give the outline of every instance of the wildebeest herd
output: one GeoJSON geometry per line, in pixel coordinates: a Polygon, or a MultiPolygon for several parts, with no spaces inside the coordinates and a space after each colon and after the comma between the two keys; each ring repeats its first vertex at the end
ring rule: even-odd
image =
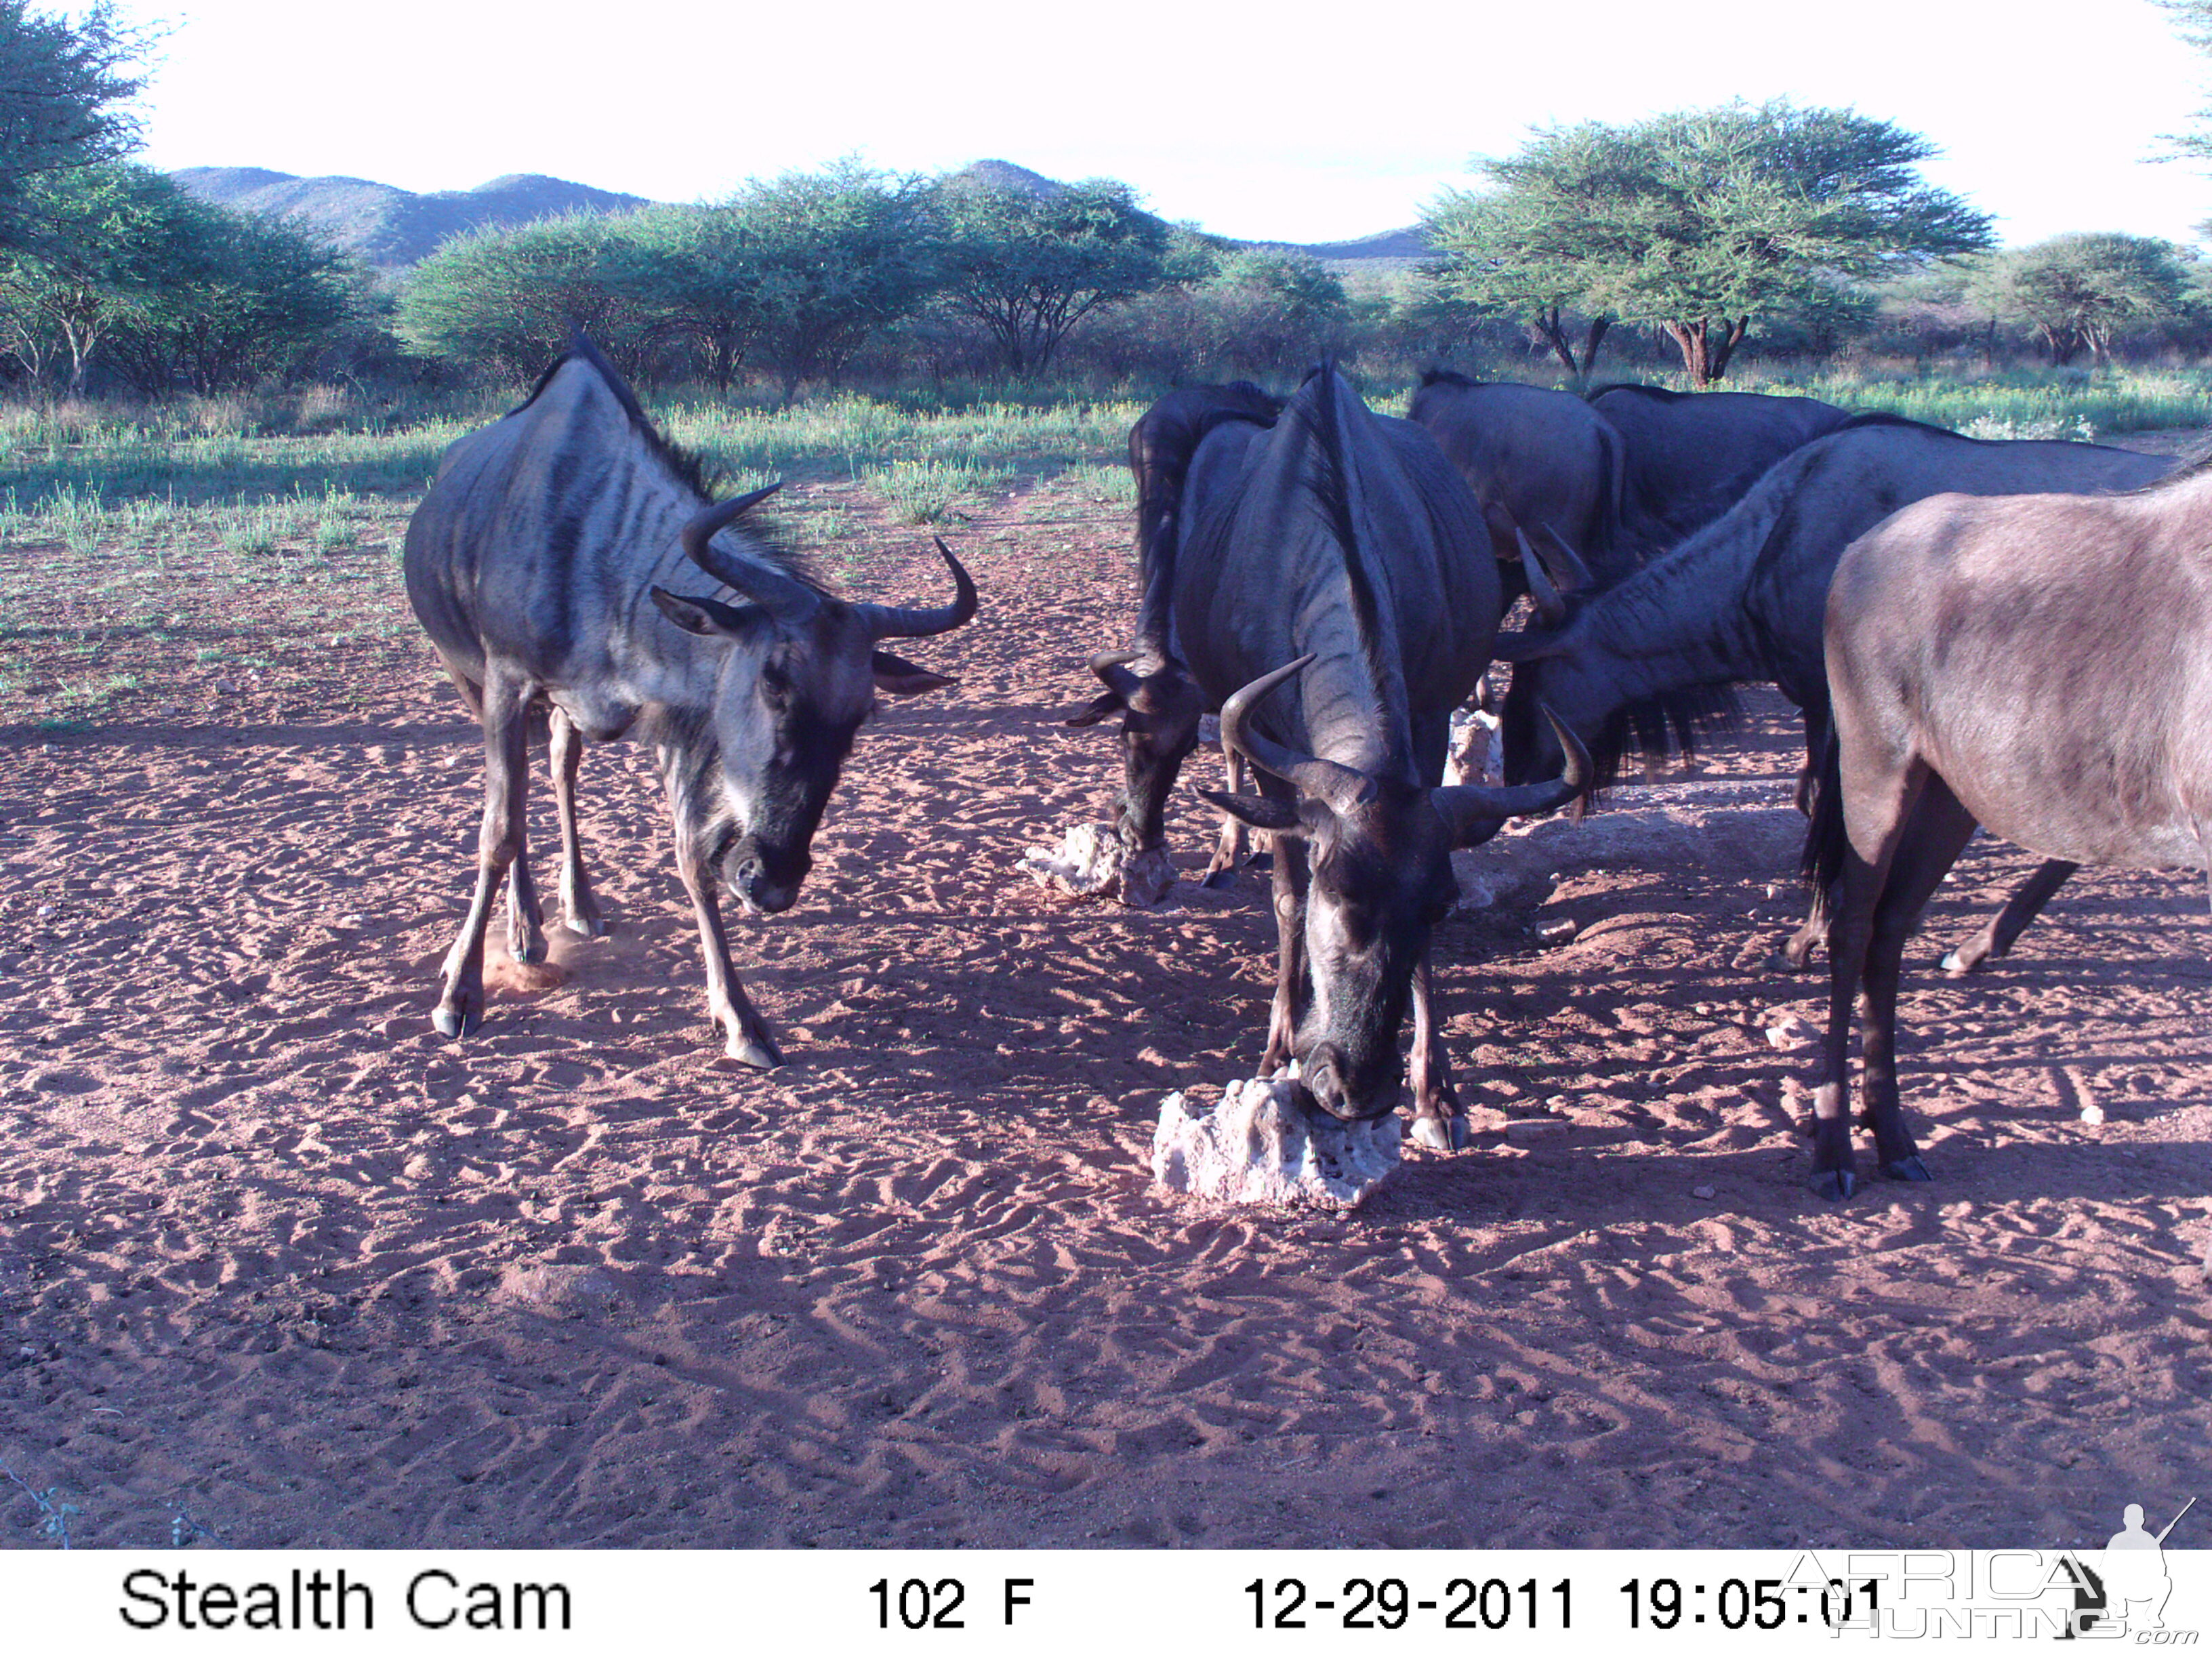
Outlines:
{"type": "MultiPolygon", "coordinates": [[[[1209,876],[1233,868],[1248,829],[1270,837],[1279,957],[1261,1073],[1295,1062],[1306,1109],[1356,1122],[1394,1112],[1409,1080],[1415,1138],[1441,1151],[1466,1144],[1428,972],[1431,931],[1456,896],[1449,854],[1608,782],[1632,744],[1654,761],[1728,711],[1730,686],[1773,682],[1804,714],[1811,915],[1782,954],[1796,968],[1828,939],[1832,1000],[1814,1121],[1815,1191],[1840,1200],[1857,1183],[1843,1087],[1851,1011],[1863,995],[1863,1112],[1886,1176],[1928,1179],[1899,1107],[1893,1016],[1904,939],[1978,823],[2049,860],[1988,927],[1943,958],[1955,974],[1999,954],[2079,865],[2212,866],[2212,572],[2192,520],[2206,470],[2088,444],[1981,440],[1805,398],[1608,386],[1588,397],[1431,373],[1403,421],[1375,415],[1333,366],[1322,365],[1286,399],[1244,384],[1170,393],[1132,431],[1140,599],[1131,644],[1087,641],[1103,692],[1071,725],[1119,716],[1123,764],[1117,828],[1127,857],[1160,852],[1169,793],[1215,709],[1231,789],[1203,793],[1224,816],[1209,876]],[[1513,665],[1502,718],[1504,785],[1443,782],[1449,723],[1497,662],[1513,665]],[[1499,632],[1524,594],[1534,626],[1499,632]],[[1399,1042],[1409,1004],[1413,1016],[1410,1080],[1399,1042]]],[[[810,868],[809,843],[876,691],[909,696],[949,684],[878,645],[960,627],[977,612],[975,587],[941,541],[956,597],[933,610],[841,600],[744,516],[768,491],[713,501],[694,460],[661,439],[618,374],[580,338],[510,416],[450,448],[405,541],[408,596],[486,737],[485,801],[475,897],[445,963],[436,1029],[465,1038],[483,1017],[483,945],[503,878],[513,955],[532,962],[546,948],[521,826],[532,724],[545,722],[562,838],[561,899],[572,927],[600,931],[576,839],[574,794],[581,744],[633,735],[653,744],[705,960],[709,1007],[736,1060],[773,1067],[782,1055],[729,962],[718,889],[763,914],[789,908],[810,868]]]]}

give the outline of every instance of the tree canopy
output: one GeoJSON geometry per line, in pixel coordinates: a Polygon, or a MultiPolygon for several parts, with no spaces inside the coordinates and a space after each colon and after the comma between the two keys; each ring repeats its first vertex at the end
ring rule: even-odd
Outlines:
{"type": "Polygon", "coordinates": [[[1886,122],[1841,110],[1735,103],[1619,127],[1598,122],[1539,131],[1518,155],[1477,162],[1497,187],[1486,196],[1448,191],[1425,222],[1445,292],[1479,307],[1534,318],[1572,372],[1583,374],[1610,318],[1659,326],[1673,339],[1694,383],[1718,380],[1756,318],[1819,301],[1840,280],[1869,280],[1930,258],[1980,249],[1990,242],[1988,217],[1920,179],[1916,165],[1934,152],[1925,140],[1886,122]],[[1592,337],[1578,367],[1559,321],[1570,307],[1592,319],[1592,337]]]}
{"type": "Polygon", "coordinates": [[[2185,307],[2190,277],[2170,244],[2160,239],[2109,233],[2063,234],[2035,246],[1997,254],[1977,270],[1969,295],[1996,316],[2027,324],[2040,337],[2054,366],[2068,364],[2086,347],[2100,367],[2109,362],[2114,334],[2125,328],[2155,326],[2179,319],[2185,307]]]}
{"type": "Polygon", "coordinates": [[[0,0],[0,247],[20,247],[34,233],[37,221],[26,198],[35,180],[53,172],[117,159],[137,147],[138,123],[123,105],[139,90],[143,80],[130,70],[143,45],[139,36],[117,22],[108,0],[95,0],[78,21],[31,10],[27,0],[0,0]]]}
{"type": "Polygon", "coordinates": [[[1000,345],[1004,368],[1018,375],[1042,371],[1071,328],[1103,305],[1145,293],[1166,279],[1170,227],[1139,207],[1133,190],[1117,181],[1094,179],[1048,192],[956,177],[939,186],[936,205],[942,243],[940,282],[951,304],[982,324],[1000,345]]]}

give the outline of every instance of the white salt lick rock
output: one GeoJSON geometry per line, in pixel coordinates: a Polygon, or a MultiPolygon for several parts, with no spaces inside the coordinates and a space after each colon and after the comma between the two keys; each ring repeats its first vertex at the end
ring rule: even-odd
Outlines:
{"type": "Polygon", "coordinates": [[[1179,1091],[1164,1101],[1155,1133],[1152,1168],[1156,1182],[1174,1191],[1237,1203],[1290,1205],[1349,1210],[1368,1197],[1399,1165],[1401,1125],[1395,1114],[1369,1123],[1350,1124],[1304,1109],[1297,1103],[1293,1074],[1273,1079],[1243,1079],[1232,1084],[1210,1113],[1194,1114],[1179,1091]]]}
{"type": "Polygon", "coordinates": [[[1152,908],[1166,900],[1176,878],[1164,847],[1126,857],[1119,836],[1111,825],[1092,823],[1076,826],[1065,833],[1056,848],[1031,848],[1023,854],[1019,864],[1036,883],[1081,896],[1115,896],[1133,908],[1152,908]]]}

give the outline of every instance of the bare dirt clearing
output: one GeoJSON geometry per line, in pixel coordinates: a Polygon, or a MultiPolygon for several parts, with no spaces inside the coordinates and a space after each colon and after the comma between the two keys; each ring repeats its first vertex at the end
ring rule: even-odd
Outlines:
{"type": "MultiPolygon", "coordinates": [[[[889,708],[859,742],[795,911],[738,927],[739,961],[793,1062],[765,1076],[721,1061],[646,757],[625,745],[586,755],[585,825],[611,939],[559,939],[555,987],[505,983],[477,1039],[455,1046],[429,1031],[435,969],[466,898],[479,799],[477,733],[435,676],[381,548],[313,562],[222,556],[127,577],[52,547],[0,553],[14,617],[0,765],[0,1462],[67,1504],[77,1543],[149,1546],[198,1525],[231,1545],[2046,1545],[2100,1535],[2129,1500],[2168,1514],[2204,1483],[2212,1075],[2202,884],[2183,876],[2084,874],[2003,963],[1955,983],[1925,965],[2030,867],[2027,854],[1982,842],[1933,905],[1903,1002],[1908,1095],[1937,1182],[1819,1202],[1797,1133],[1826,980],[1773,975],[1765,957],[1798,917],[1790,728],[1771,698],[1693,785],[1618,793],[1649,830],[1547,830],[1561,881],[1544,907],[1446,924],[1438,978],[1459,1083],[1484,1133],[1457,1158],[1424,1153],[1349,1218],[1210,1213],[1148,1191],[1150,1136],[1166,1091],[1248,1074],[1262,1045],[1273,939],[1259,876],[1150,915],[1051,898],[1018,871],[1023,849],[1107,811],[1111,742],[1056,722],[1088,696],[1083,660],[1125,634],[1133,600],[1122,516],[1048,489],[1008,496],[951,538],[983,586],[981,618],[931,647],[956,690],[889,708]],[[1540,951],[1531,926],[1564,917],[1577,937],[1540,951]]],[[[944,581],[926,537],[870,519],[830,571],[866,598],[934,599],[944,581]]],[[[1202,862],[1212,826],[1186,793],[1170,830],[1186,871],[1202,862]]],[[[32,1498],[5,1486],[0,1540],[49,1541],[32,1498]]],[[[856,494],[795,487],[800,507],[866,514],[856,494]]],[[[538,792],[531,830],[550,877],[550,805],[538,792]]]]}

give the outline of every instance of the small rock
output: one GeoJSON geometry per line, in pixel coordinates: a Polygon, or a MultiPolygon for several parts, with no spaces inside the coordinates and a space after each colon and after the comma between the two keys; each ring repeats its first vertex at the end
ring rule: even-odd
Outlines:
{"type": "Polygon", "coordinates": [[[1810,1046],[1819,1038],[1816,1030],[1796,1014],[1783,1012],[1775,1016],[1765,1030],[1765,1035],[1771,1046],[1778,1050],[1799,1049],[1810,1046]]]}
{"type": "Polygon", "coordinates": [[[1508,1117],[1502,1126],[1509,1139],[1535,1138],[1565,1132],[1569,1127],[1565,1119],[1547,1115],[1508,1117]]]}
{"type": "Polygon", "coordinates": [[[1577,925],[1572,920],[1563,918],[1556,921],[1539,925],[1535,930],[1535,935],[1540,941],[1547,945],[1559,945],[1572,941],[1577,935],[1577,925]]]}
{"type": "Polygon", "coordinates": [[[541,1263],[514,1265],[507,1269],[495,1293],[496,1299],[557,1316],[572,1317],[611,1309],[618,1299],[615,1283],[603,1269],[590,1265],[541,1263]]]}
{"type": "Polygon", "coordinates": [[[220,696],[237,696],[240,691],[240,687],[235,682],[227,678],[218,678],[214,684],[214,690],[220,696]]]}
{"type": "Polygon", "coordinates": [[[1717,1196],[1717,1188],[1710,1185],[1699,1185],[1692,1188],[1692,1196],[1700,1200],[1711,1200],[1717,1196]]]}
{"type": "Polygon", "coordinates": [[[2102,1107],[2093,1102],[2083,1106],[2079,1112],[2080,1121],[2091,1126],[2099,1126],[2106,1122],[2106,1115],[2102,1107]]]}

